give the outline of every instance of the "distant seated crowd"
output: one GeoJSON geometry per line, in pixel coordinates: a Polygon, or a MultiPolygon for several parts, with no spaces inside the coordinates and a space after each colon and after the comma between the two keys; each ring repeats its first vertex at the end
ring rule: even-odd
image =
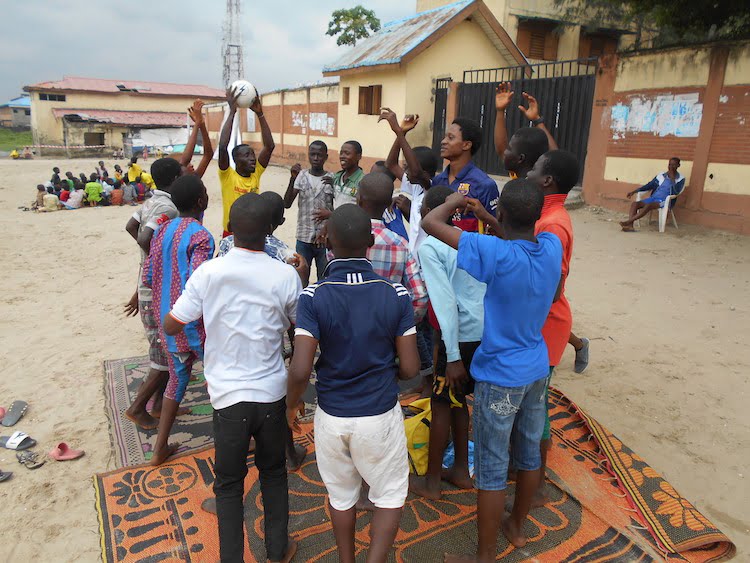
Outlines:
{"type": "Polygon", "coordinates": [[[38,184],[36,198],[29,209],[39,212],[49,212],[61,210],[72,210],[88,207],[119,205],[130,205],[134,206],[150,197],[154,184],[152,177],[137,164],[137,156],[130,160],[128,171],[124,173],[120,165],[114,165],[114,172],[111,177],[103,161],[99,161],[95,171],[89,175],[82,171],[77,178],[71,171],[65,172],[65,177],[61,177],[59,168],[54,166],[52,178],[43,184],[38,184]]]}

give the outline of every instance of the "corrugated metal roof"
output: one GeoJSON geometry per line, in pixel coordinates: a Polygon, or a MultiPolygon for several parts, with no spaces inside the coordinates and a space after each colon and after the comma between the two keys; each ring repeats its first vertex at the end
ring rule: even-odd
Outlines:
{"type": "Polygon", "coordinates": [[[335,62],[324,67],[323,72],[331,72],[360,67],[394,64],[400,63],[402,58],[432,35],[475,0],[461,0],[456,2],[387,23],[376,33],[362,41],[335,62]]]}
{"type": "Polygon", "coordinates": [[[56,81],[43,82],[23,87],[25,91],[50,90],[67,90],[112,93],[124,92],[148,95],[181,96],[201,97],[206,99],[215,98],[226,98],[223,90],[202,85],[191,85],[127,80],[118,80],[65,76],[62,80],[56,81]]]}
{"type": "Polygon", "coordinates": [[[20,96],[0,105],[0,107],[18,107],[29,108],[31,104],[29,96],[20,96]]]}
{"type": "Polygon", "coordinates": [[[56,108],[52,110],[55,117],[60,118],[68,116],[70,121],[87,121],[127,126],[158,127],[182,127],[187,125],[187,114],[180,112],[159,112],[127,111],[92,109],[78,109],[56,108]]]}

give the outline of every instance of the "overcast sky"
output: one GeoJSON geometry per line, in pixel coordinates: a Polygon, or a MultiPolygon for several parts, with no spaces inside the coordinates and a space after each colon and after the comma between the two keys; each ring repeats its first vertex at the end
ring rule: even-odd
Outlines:
{"type": "MultiPolygon", "coordinates": [[[[119,0],[24,0],[11,2],[3,11],[0,39],[0,103],[19,95],[24,85],[61,78],[66,75],[132,80],[164,81],[222,86],[221,34],[225,2],[221,0],[119,0]]],[[[376,13],[383,23],[415,12],[415,0],[244,0],[243,25],[246,77],[262,91],[320,80],[322,66],[335,60],[346,48],[336,46],[335,39],[325,35],[331,11],[361,3],[376,13]],[[259,5],[274,7],[259,11],[254,8],[259,5]]]]}

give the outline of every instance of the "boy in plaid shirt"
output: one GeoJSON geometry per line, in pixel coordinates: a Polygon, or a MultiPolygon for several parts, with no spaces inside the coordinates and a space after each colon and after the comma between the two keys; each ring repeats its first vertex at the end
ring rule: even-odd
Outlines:
{"type": "MultiPolygon", "coordinates": [[[[322,278],[327,262],[325,245],[318,242],[322,231],[325,211],[333,211],[333,186],[324,180],[331,177],[330,173],[326,172],[323,167],[328,157],[327,145],[321,140],[316,140],[311,143],[308,150],[309,170],[300,170],[299,163],[292,167],[290,182],[284,197],[284,205],[288,210],[298,196],[298,216],[296,252],[305,258],[306,262],[311,266],[314,258],[316,264],[317,278],[322,278]]],[[[307,280],[303,280],[303,286],[307,285],[307,280]]]]}
{"type": "Polygon", "coordinates": [[[385,209],[391,205],[393,194],[393,181],[385,174],[376,172],[366,175],[361,181],[357,196],[357,204],[370,216],[374,243],[367,251],[367,258],[371,263],[375,273],[405,287],[409,292],[412,299],[415,319],[417,323],[424,317],[427,309],[428,298],[426,288],[420,272],[418,264],[410,252],[406,239],[388,229],[382,219],[385,209]]]}

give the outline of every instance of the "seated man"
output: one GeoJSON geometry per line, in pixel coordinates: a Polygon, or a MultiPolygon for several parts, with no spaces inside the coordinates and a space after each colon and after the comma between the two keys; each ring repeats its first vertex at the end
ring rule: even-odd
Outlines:
{"type": "Polygon", "coordinates": [[[651,192],[650,197],[632,203],[627,221],[620,222],[623,231],[628,232],[634,231],[633,223],[651,212],[664,206],[667,197],[681,193],[684,188],[685,182],[685,177],[678,173],[677,169],[681,166],[679,157],[673,157],[669,160],[667,172],[660,174],[647,184],[639,188],[628,193],[626,197],[631,198],[635,193],[647,191],[651,192]]]}

